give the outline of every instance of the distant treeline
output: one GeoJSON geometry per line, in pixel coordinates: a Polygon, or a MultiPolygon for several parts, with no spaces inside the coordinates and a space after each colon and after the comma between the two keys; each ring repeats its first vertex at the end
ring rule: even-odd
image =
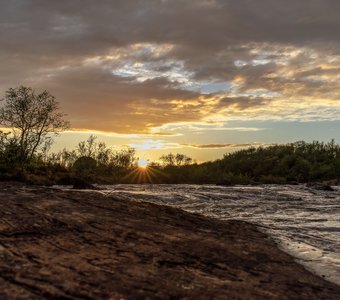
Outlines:
{"type": "Polygon", "coordinates": [[[323,181],[336,179],[340,179],[340,145],[333,140],[327,143],[319,142],[306,143],[302,141],[289,144],[255,148],[250,148],[230,153],[224,155],[223,159],[199,164],[192,164],[178,167],[171,165],[165,166],[162,170],[167,176],[165,182],[174,183],[219,184],[229,185],[230,184],[245,184],[268,183],[276,184],[295,183],[303,183],[317,181],[323,181]]]}
{"type": "Polygon", "coordinates": [[[333,139],[330,143],[317,142],[307,143],[302,141],[284,145],[275,145],[267,147],[252,148],[225,155],[223,159],[212,163],[219,170],[223,172],[223,177],[218,180],[227,183],[228,181],[233,182],[245,183],[249,182],[274,183],[286,183],[301,182],[318,181],[336,179],[340,179],[340,145],[335,143],[333,139]]]}
{"type": "Polygon", "coordinates": [[[311,143],[299,142],[289,144],[255,148],[250,148],[226,154],[223,158],[215,161],[198,164],[193,162],[191,158],[182,154],[173,154],[163,155],[158,162],[150,162],[146,168],[138,167],[138,160],[134,149],[113,150],[104,143],[96,141],[95,137],[91,136],[88,140],[79,143],[75,150],[65,150],[51,154],[40,152],[24,165],[19,161],[15,161],[16,156],[5,147],[1,147],[0,140],[0,178],[4,180],[20,180],[35,184],[70,184],[78,178],[89,182],[109,184],[122,183],[167,183],[178,184],[182,183],[199,184],[245,184],[268,183],[280,184],[291,183],[301,183],[336,179],[340,179],[340,145],[333,140],[327,143],[315,141],[311,143]]]}

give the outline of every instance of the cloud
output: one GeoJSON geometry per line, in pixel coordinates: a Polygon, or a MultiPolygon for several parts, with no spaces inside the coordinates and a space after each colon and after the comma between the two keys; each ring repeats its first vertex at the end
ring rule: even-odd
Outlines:
{"type": "Polygon", "coordinates": [[[135,143],[128,145],[131,147],[137,150],[159,150],[172,149],[181,148],[181,145],[177,143],[172,143],[161,140],[152,140],[148,139],[150,140],[145,140],[139,143],[135,143]]]}
{"type": "Polygon", "coordinates": [[[148,79],[142,82],[136,81],[134,77],[128,78],[115,75],[108,69],[102,69],[95,66],[80,66],[63,70],[44,80],[42,86],[50,90],[59,99],[63,99],[63,105],[73,122],[74,127],[116,132],[120,133],[147,132],[149,128],[168,122],[190,121],[202,117],[206,114],[202,108],[205,104],[203,97],[199,93],[175,87],[165,78],[148,79]]]}
{"type": "Polygon", "coordinates": [[[166,124],[189,123],[251,119],[302,120],[330,120],[339,119],[340,79],[340,58],[339,54],[340,2],[336,0],[256,0],[171,0],[111,1],[71,0],[48,1],[38,0],[4,0],[2,4],[0,14],[1,61],[0,94],[10,87],[24,84],[51,91],[61,103],[63,108],[68,114],[74,128],[122,133],[150,133],[166,124]]]}
{"type": "Polygon", "coordinates": [[[270,144],[258,143],[244,143],[240,144],[183,144],[183,146],[192,148],[203,149],[209,149],[232,148],[239,148],[256,147],[267,146],[270,144]]]}
{"type": "Polygon", "coordinates": [[[167,132],[169,137],[173,134],[172,136],[182,135],[189,132],[195,134],[199,134],[204,133],[209,134],[213,134],[217,132],[255,132],[267,130],[267,128],[263,127],[242,127],[228,126],[228,124],[221,122],[181,122],[177,123],[171,123],[165,124],[161,126],[152,128],[151,134],[157,135],[158,133],[167,132]]]}

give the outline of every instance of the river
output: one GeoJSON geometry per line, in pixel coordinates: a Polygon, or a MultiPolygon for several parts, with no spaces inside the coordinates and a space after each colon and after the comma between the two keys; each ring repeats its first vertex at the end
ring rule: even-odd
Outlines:
{"type": "Polygon", "coordinates": [[[151,184],[149,185],[123,185],[101,186],[106,189],[100,192],[122,199],[136,199],[179,208],[189,212],[199,213],[207,216],[224,220],[229,219],[243,220],[258,225],[260,229],[266,232],[278,243],[279,247],[293,256],[308,269],[330,281],[340,285],[340,187],[334,187],[336,191],[320,191],[301,185],[279,185],[239,186],[225,187],[209,185],[161,185],[151,184]]]}

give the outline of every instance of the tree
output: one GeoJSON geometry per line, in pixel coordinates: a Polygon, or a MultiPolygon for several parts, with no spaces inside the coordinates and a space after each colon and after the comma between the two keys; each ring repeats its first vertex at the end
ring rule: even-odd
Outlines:
{"type": "Polygon", "coordinates": [[[10,136],[17,142],[19,149],[19,157],[21,163],[29,162],[38,151],[51,144],[55,135],[69,127],[69,122],[64,120],[65,115],[59,111],[59,104],[51,94],[47,91],[37,94],[32,88],[21,86],[17,88],[11,88],[7,91],[3,100],[3,105],[0,109],[0,125],[10,129],[10,136]]]}
{"type": "Polygon", "coordinates": [[[191,164],[193,160],[189,157],[183,154],[178,154],[180,153],[175,154],[169,153],[169,154],[160,156],[160,160],[161,160],[163,165],[166,166],[177,166],[177,167],[191,164]]]}
{"type": "Polygon", "coordinates": [[[127,148],[129,149],[124,149],[114,153],[111,159],[110,163],[113,167],[124,168],[129,168],[133,166],[136,162],[136,156],[135,158],[136,150],[133,148],[127,148]]]}
{"type": "Polygon", "coordinates": [[[163,155],[159,158],[163,165],[166,166],[174,166],[175,164],[175,155],[171,153],[170,153],[166,155],[163,155]]]}

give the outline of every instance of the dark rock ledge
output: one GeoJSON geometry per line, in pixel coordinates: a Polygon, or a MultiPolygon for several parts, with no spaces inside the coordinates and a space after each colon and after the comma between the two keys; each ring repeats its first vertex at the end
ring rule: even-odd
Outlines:
{"type": "Polygon", "coordinates": [[[104,196],[97,192],[60,191],[44,188],[24,188],[19,184],[0,183],[0,299],[217,299],[340,299],[340,287],[310,273],[296,263],[290,256],[279,250],[275,243],[253,225],[237,221],[219,221],[165,207],[134,201],[124,201],[104,196]]]}

